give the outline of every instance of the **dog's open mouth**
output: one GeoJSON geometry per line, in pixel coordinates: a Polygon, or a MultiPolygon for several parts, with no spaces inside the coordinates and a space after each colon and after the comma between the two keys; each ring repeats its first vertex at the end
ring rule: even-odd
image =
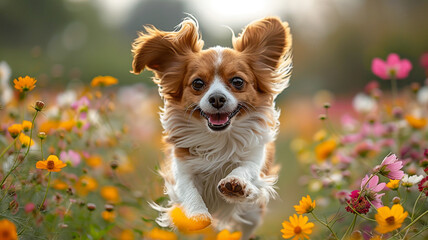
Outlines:
{"type": "Polygon", "coordinates": [[[200,111],[202,116],[207,119],[208,125],[209,128],[215,131],[220,131],[226,129],[230,124],[232,118],[240,111],[242,105],[238,105],[238,106],[234,111],[221,113],[222,112],[214,113],[208,113],[201,111],[203,110],[200,111]]]}

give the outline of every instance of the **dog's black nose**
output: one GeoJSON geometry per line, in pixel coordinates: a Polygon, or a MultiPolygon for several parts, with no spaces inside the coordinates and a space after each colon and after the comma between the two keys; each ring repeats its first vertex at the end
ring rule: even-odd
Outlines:
{"type": "Polygon", "coordinates": [[[219,109],[225,104],[226,100],[226,96],[222,94],[217,93],[212,95],[209,98],[209,103],[215,108],[219,109]]]}

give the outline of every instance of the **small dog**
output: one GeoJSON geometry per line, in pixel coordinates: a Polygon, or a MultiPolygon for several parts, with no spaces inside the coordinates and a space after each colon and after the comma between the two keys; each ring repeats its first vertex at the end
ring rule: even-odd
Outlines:
{"type": "Polygon", "coordinates": [[[133,73],[138,74],[146,68],[154,72],[154,82],[159,85],[159,92],[164,101],[164,107],[160,116],[166,145],[166,159],[161,165],[161,174],[165,181],[165,190],[170,199],[168,206],[156,207],[161,213],[157,221],[162,227],[173,226],[169,213],[173,206],[179,205],[188,218],[208,218],[217,229],[237,230],[242,232],[242,239],[248,239],[260,222],[266,203],[276,194],[273,186],[277,179],[278,168],[274,163],[274,141],[278,132],[279,120],[279,112],[275,107],[275,99],[288,85],[292,67],[291,50],[292,40],[288,24],[275,17],[269,17],[250,23],[238,37],[233,36],[233,49],[218,46],[204,50],[196,21],[192,19],[185,19],[174,32],[161,31],[152,26],[145,26],[145,32],[141,32],[133,44],[133,73]]]}

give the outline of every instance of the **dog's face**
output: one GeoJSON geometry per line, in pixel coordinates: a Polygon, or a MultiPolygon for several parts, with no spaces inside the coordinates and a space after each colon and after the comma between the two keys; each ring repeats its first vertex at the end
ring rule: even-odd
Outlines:
{"type": "Polygon", "coordinates": [[[263,106],[271,106],[275,97],[287,84],[291,64],[290,59],[286,57],[291,45],[291,37],[287,23],[282,23],[278,18],[268,18],[249,24],[239,37],[233,39],[233,49],[218,47],[202,50],[203,43],[198,34],[197,24],[190,20],[184,20],[178,32],[164,32],[151,27],[146,27],[146,33],[141,33],[134,43],[133,48],[134,57],[133,68],[134,73],[139,73],[146,67],[155,73],[155,82],[159,85],[161,94],[168,103],[165,107],[173,107],[182,111],[184,116],[187,114],[200,121],[204,121],[212,131],[221,131],[227,129],[234,121],[263,106]]]}

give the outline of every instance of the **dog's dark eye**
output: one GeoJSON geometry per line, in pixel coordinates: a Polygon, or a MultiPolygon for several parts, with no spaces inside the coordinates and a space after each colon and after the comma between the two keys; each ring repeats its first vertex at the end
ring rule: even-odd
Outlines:
{"type": "Polygon", "coordinates": [[[202,90],[205,85],[204,81],[198,78],[196,79],[192,82],[192,88],[197,91],[198,91],[202,90]]]}
{"type": "Polygon", "coordinates": [[[236,89],[241,90],[243,87],[245,82],[244,81],[244,80],[238,77],[235,77],[230,80],[231,83],[236,89]]]}

